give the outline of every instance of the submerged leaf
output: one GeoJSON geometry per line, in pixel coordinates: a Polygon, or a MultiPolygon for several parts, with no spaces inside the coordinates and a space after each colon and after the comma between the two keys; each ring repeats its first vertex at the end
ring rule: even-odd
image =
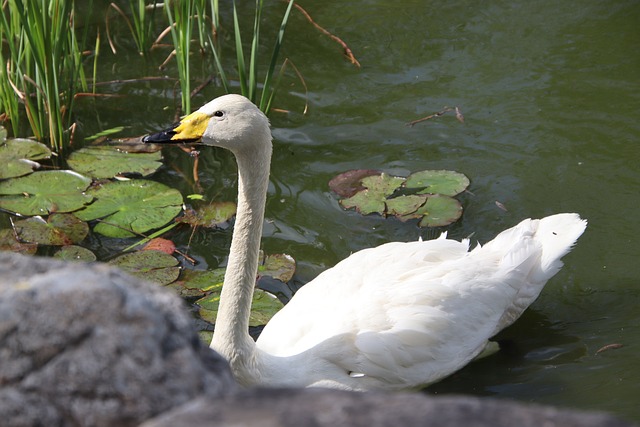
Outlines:
{"type": "Polygon", "coordinates": [[[51,150],[43,144],[29,139],[9,139],[0,145],[0,163],[2,166],[0,169],[0,179],[6,179],[26,175],[32,172],[40,166],[35,160],[48,159],[51,155],[51,150]]]}
{"type": "Polygon", "coordinates": [[[143,251],[127,253],[111,260],[109,264],[114,265],[129,273],[139,278],[163,285],[166,285],[175,281],[178,277],[180,273],[180,268],[178,265],[178,260],[172,256],[163,252],[150,250],[151,251],[143,251]]]}
{"type": "Polygon", "coordinates": [[[469,186],[470,182],[468,178],[463,174],[454,171],[442,170],[426,170],[412,173],[407,179],[404,187],[413,189],[422,188],[417,194],[441,194],[449,196],[454,196],[462,192],[469,186]]]}
{"type": "Polygon", "coordinates": [[[84,193],[92,180],[72,171],[58,170],[36,172],[29,175],[0,182],[0,207],[4,209],[24,215],[32,216],[37,215],[46,215],[53,212],[71,212],[79,209],[92,200],[92,196],[84,193]]]}
{"type": "Polygon", "coordinates": [[[115,147],[103,146],[97,146],[95,147],[86,147],[72,153],[68,159],[68,163],[71,168],[95,179],[104,178],[110,178],[121,174],[130,173],[135,173],[144,176],[148,175],[154,172],[162,165],[161,161],[161,152],[145,153],[131,153],[119,149],[115,147]]]}
{"type": "Polygon", "coordinates": [[[145,180],[130,180],[124,181],[108,182],[100,186],[90,189],[87,193],[95,197],[97,201],[80,211],[76,212],[76,216],[86,221],[103,219],[93,230],[108,237],[126,238],[163,226],[176,216],[182,210],[182,197],[179,191],[157,182],[145,180]]]}

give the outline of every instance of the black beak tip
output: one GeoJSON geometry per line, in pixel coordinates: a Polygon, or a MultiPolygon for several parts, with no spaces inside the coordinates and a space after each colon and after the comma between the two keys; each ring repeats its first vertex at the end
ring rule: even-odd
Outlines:
{"type": "Polygon", "coordinates": [[[159,132],[147,135],[142,138],[142,143],[165,143],[176,142],[171,139],[176,133],[173,129],[164,130],[159,132]]]}

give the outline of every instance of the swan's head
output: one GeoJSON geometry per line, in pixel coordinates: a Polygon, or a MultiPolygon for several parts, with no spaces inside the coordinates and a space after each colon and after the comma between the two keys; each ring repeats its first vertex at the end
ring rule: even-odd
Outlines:
{"type": "Polygon", "coordinates": [[[219,146],[230,150],[235,153],[246,152],[251,152],[261,148],[271,148],[271,136],[268,119],[257,107],[244,96],[233,94],[229,94],[217,98],[206,104],[198,110],[185,117],[177,124],[169,129],[143,137],[143,143],[191,143],[200,142],[206,145],[219,146]]]}

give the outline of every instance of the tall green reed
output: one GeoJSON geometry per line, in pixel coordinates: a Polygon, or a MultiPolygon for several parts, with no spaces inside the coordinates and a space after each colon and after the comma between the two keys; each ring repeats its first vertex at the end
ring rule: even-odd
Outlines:
{"type": "MultiPolygon", "coordinates": [[[[208,45],[213,55],[214,66],[226,93],[232,92],[232,81],[222,62],[222,44],[216,36],[221,25],[218,0],[210,0],[208,10],[203,0],[188,0],[181,2],[175,2],[171,8],[165,3],[172,34],[182,90],[183,112],[188,113],[190,105],[189,45],[194,19],[197,23],[199,41],[201,47],[208,45]]],[[[262,81],[260,77],[260,66],[258,58],[260,52],[261,38],[262,12],[264,8],[263,0],[256,0],[250,47],[247,56],[243,42],[243,36],[235,0],[232,2],[233,14],[233,37],[236,56],[235,62],[240,91],[266,113],[270,110],[277,87],[274,78],[286,27],[294,1],[290,1],[284,14],[272,49],[269,63],[262,81]]]]}
{"type": "Polygon", "coordinates": [[[53,149],[59,152],[63,151],[69,140],[69,129],[72,123],[74,102],[74,97],[78,88],[87,91],[87,82],[82,66],[82,53],[74,25],[74,11],[73,2],[62,0],[7,0],[0,16],[0,30],[3,45],[8,45],[8,57],[2,57],[4,74],[0,86],[2,107],[8,115],[14,134],[19,128],[22,107],[33,133],[38,140],[47,140],[53,149]],[[12,102],[11,97],[20,99],[12,102]]]}
{"type": "MultiPolygon", "coordinates": [[[[137,47],[139,54],[146,55],[149,51],[153,43],[153,39],[152,35],[154,27],[155,12],[158,8],[155,4],[147,5],[147,0],[129,0],[129,5],[130,15],[128,15],[115,3],[110,3],[109,8],[115,10],[121,17],[127,25],[137,47]]],[[[111,39],[108,9],[105,21],[107,35],[112,51],[116,53],[115,46],[111,39]]]]}
{"type": "MultiPolygon", "coordinates": [[[[266,113],[270,110],[277,88],[273,81],[275,71],[284,37],[286,27],[294,1],[290,0],[284,14],[271,53],[270,61],[262,82],[259,79],[259,69],[258,57],[261,39],[260,32],[262,20],[263,0],[256,0],[250,51],[248,55],[249,61],[248,66],[245,57],[245,53],[242,38],[242,32],[240,27],[237,8],[235,0],[233,0],[233,22],[237,69],[241,92],[266,113]],[[258,93],[261,88],[260,98],[258,93]]],[[[220,60],[220,50],[217,44],[210,40],[210,44],[214,58],[215,64],[225,90],[229,93],[230,83],[220,60]]]]}

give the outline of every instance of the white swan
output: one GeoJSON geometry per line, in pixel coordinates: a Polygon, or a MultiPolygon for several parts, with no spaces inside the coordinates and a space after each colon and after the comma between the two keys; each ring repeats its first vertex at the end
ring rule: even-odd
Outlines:
{"type": "Polygon", "coordinates": [[[238,162],[239,182],[237,215],[216,325],[211,347],[228,360],[238,381],[245,385],[288,386],[322,386],[352,390],[388,389],[393,390],[423,387],[455,372],[481,353],[492,336],[515,321],[536,298],[545,284],[562,266],[561,257],[568,253],[587,225],[577,214],[559,214],[539,220],[528,219],[498,235],[493,241],[469,251],[469,241],[448,240],[444,234],[437,240],[387,244],[355,253],[301,288],[287,305],[269,322],[255,343],[248,334],[248,321],[258,262],[272,147],[270,128],[267,117],[247,99],[239,95],[225,95],[210,102],[184,119],[175,128],[145,137],[145,142],[180,142],[197,140],[232,151],[238,162]]]}

